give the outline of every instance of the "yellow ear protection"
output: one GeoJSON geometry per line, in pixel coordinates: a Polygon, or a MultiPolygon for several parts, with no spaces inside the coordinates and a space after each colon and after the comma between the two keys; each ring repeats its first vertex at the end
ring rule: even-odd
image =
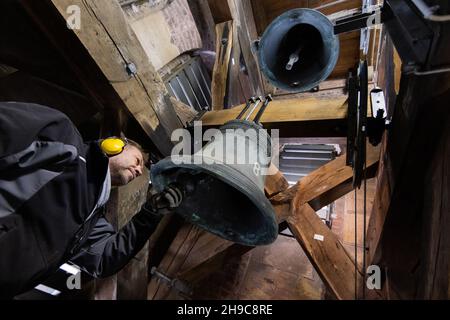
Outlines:
{"type": "Polygon", "coordinates": [[[107,156],[112,157],[117,155],[123,152],[124,149],[127,144],[128,143],[126,139],[122,138],[115,137],[111,137],[101,141],[100,146],[102,150],[107,156]]]}

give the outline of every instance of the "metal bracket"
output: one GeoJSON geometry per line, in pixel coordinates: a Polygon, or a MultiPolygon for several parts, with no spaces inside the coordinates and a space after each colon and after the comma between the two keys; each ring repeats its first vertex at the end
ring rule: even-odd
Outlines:
{"type": "Polygon", "coordinates": [[[186,295],[192,295],[193,291],[191,287],[185,282],[181,280],[174,278],[173,279],[159,271],[158,271],[156,267],[151,268],[151,275],[161,280],[167,284],[170,288],[173,288],[181,293],[185,294],[186,295]]]}
{"type": "Polygon", "coordinates": [[[334,34],[338,35],[339,34],[353,31],[377,25],[382,23],[388,20],[388,17],[382,7],[369,11],[371,12],[361,13],[342,18],[336,21],[335,22],[334,30],[334,34]]]}
{"type": "Polygon", "coordinates": [[[390,121],[388,118],[385,98],[383,90],[380,88],[375,88],[370,92],[371,102],[371,108],[372,116],[368,118],[368,133],[369,141],[372,145],[376,146],[380,143],[385,129],[389,127],[390,121]]]}
{"type": "Polygon", "coordinates": [[[258,112],[255,118],[254,117],[254,122],[258,124],[260,124],[259,122],[267,107],[271,101],[273,101],[272,95],[270,94],[268,94],[265,98],[264,104],[263,105],[258,112]]]}

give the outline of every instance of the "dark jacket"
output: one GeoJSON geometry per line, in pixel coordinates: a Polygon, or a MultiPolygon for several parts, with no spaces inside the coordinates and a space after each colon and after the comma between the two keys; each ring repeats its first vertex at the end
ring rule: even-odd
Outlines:
{"type": "Polygon", "coordinates": [[[156,227],[160,218],[142,211],[133,217],[131,221],[118,232],[106,220],[97,206],[108,173],[108,159],[100,150],[97,143],[84,144],[79,133],[70,120],[63,114],[53,109],[28,103],[0,102],[0,297],[10,297],[32,288],[58,269],[61,264],[71,260],[87,272],[96,277],[108,276],[117,272],[140,250],[156,227]]]}

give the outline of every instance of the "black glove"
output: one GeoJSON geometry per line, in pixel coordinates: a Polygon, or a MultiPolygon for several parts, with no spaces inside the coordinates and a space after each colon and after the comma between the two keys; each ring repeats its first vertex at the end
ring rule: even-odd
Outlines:
{"type": "Polygon", "coordinates": [[[183,193],[178,187],[171,185],[161,192],[156,194],[151,187],[148,194],[147,202],[144,204],[143,209],[155,215],[164,215],[173,212],[181,203],[183,199],[183,193]]]}

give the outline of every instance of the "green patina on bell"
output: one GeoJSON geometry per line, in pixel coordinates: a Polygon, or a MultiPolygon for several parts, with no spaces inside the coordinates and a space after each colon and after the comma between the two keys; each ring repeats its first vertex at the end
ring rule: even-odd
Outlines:
{"type": "Polygon", "coordinates": [[[151,179],[156,191],[162,191],[168,186],[174,184],[184,192],[184,200],[176,212],[190,222],[206,230],[223,238],[240,244],[252,246],[269,244],[276,240],[278,232],[278,226],[273,208],[264,193],[264,188],[266,176],[264,171],[269,167],[271,156],[271,144],[269,135],[259,125],[254,122],[243,120],[235,120],[227,123],[219,129],[222,134],[228,133],[227,139],[241,141],[242,145],[227,143],[225,148],[221,139],[215,139],[207,144],[200,152],[190,155],[168,157],[152,167],[151,174],[151,179]],[[226,159],[236,159],[243,151],[255,157],[256,161],[249,160],[244,163],[232,163],[226,159]],[[225,151],[221,154],[215,152],[221,148],[225,151]],[[248,135],[248,132],[257,133],[248,135]]]}

